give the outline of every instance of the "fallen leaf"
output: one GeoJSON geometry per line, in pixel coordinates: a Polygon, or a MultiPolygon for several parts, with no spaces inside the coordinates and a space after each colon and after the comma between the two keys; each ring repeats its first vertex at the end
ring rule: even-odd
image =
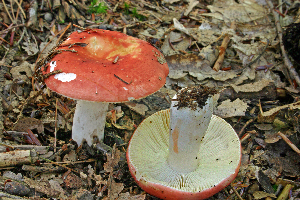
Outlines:
{"type": "Polygon", "coordinates": [[[236,92],[257,92],[261,91],[261,90],[269,85],[271,81],[269,80],[264,79],[253,83],[246,84],[237,86],[238,85],[231,85],[231,86],[235,91],[236,92]]]}
{"type": "Polygon", "coordinates": [[[217,1],[212,5],[207,5],[208,9],[210,9],[211,13],[203,13],[202,16],[208,16],[216,18],[220,20],[224,20],[226,22],[231,22],[233,21],[243,23],[249,22],[260,19],[265,17],[267,13],[267,10],[262,6],[258,4],[254,1],[245,1],[242,3],[237,3],[233,0],[228,0],[226,1],[217,1]]]}
{"type": "Polygon", "coordinates": [[[23,42],[22,48],[26,51],[29,56],[31,56],[36,54],[40,51],[39,50],[37,45],[33,43],[23,42]]]}
{"type": "Polygon", "coordinates": [[[24,178],[24,182],[28,184],[31,187],[29,188],[33,188],[38,192],[40,192],[45,194],[49,196],[47,197],[53,197],[53,198],[57,197],[60,193],[60,191],[54,190],[51,186],[51,184],[47,181],[38,181],[25,177],[24,178]]]}
{"type": "Polygon", "coordinates": [[[107,161],[104,165],[104,167],[103,165],[105,171],[111,173],[113,172],[115,166],[117,166],[120,160],[121,152],[116,148],[116,144],[114,144],[111,154],[107,154],[107,161]]]}
{"type": "Polygon", "coordinates": [[[145,116],[146,111],[148,111],[148,107],[146,105],[142,104],[140,104],[132,102],[125,102],[126,107],[127,106],[132,110],[136,112],[141,115],[145,116]]]}
{"type": "Polygon", "coordinates": [[[146,194],[134,195],[130,195],[130,193],[128,192],[124,193],[121,193],[118,198],[117,200],[144,200],[146,198],[146,194]]]}
{"type": "Polygon", "coordinates": [[[245,116],[246,109],[248,108],[248,104],[238,98],[232,102],[229,99],[222,102],[221,105],[218,106],[214,112],[217,115],[223,118],[225,118],[237,116],[245,116]]]}
{"type": "Polygon", "coordinates": [[[22,132],[27,132],[28,128],[29,129],[31,130],[36,128],[39,134],[40,133],[44,131],[44,127],[42,122],[38,119],[34,118],[22,118],[24,119],[20,119],[17,123],[14,128],[14,130],[22,132]]]}
{"type": "Polygon", "coordinates": [[[123,183],[116,183],[112,177],[111,175],[108,180],[108,196],[110,200],[115,200],[124,188],[124,187],[123,183]]]}
{"type": "Polygon", "coordinates": [[[263,191],[255,191],[253,195],[255,199],[262,199],[268,197],[276,198],[276,195],[275,194],[271,194],[263,191]]]}

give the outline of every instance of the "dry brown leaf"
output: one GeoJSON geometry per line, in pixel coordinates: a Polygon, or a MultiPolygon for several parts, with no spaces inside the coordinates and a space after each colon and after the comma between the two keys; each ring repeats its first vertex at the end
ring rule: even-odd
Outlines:
{"type": "Polygon", "coordinates": [[[123,183],[116,183],[112,177],[111,175],[108,180],[108,196],[110,200],[115,200],[124,188],[124,187],[123,183]]]}
{"type": "Polygon", "coordinates": [[[142,104],[140,104],[132,102],[125,102],[125,106],[126,105],[132,110],[136,112],[141,115],[145,116],[146,111],[148,111],[148,107],[146,105],[142,104]]]}
{"type": "Polygon", "coordinates": [[[255,199],[262,199],[267,197],[271,197],[276,198],[276,195],[274,194],[270,194],[266,192],[262,191],[255,191],[253,195],[255,199]]]}
{"type": "Polygon", "coordinates": [[[222,102],[221,105],[218,106],[214,113],[219,116],[223,118],[225,118],[237,116],[244,116],[247,108],[249,108],[248,107],[247,103],[244,102],[238,98],[234,101],[232,103],[229,99],[222,102]]]}
{"type": "Polygon", "coordinates": [[[112,122],[112,125],[118,129],[133,130],[135,129],[134,125],[134,121],[129,118],[131,117],[127,116],[125,116],[118,122],[120,123],[116,123],[112,122]]]}
{"type": "Polygon", "coordinates": [[[231,86],[235,91],[236,92],[257,92],[261,91],[261,90],[269,85],[271,81],[270,80],[262,79],[262,80],[252,83],[236,86],[237,85],[231,85],[231,86]]]}
{"type": "Polygon", "coordinates": [[[103,165],[105,171],[111,173],[113,172],[114,167],[118,165],[118,163],[120,160],[121,152],[116,148],[116,144],[114,144],[113,149],[111,153],[112,154],[107,154],[107,161],[104,165],[104,167],[103,165]]]}
{"type": "Polygon", "coordinates": [[[128,192],[124,193],[121,193],[118,198],[117,200],[144,200],[146,198],[146,194],[134,195],[130,195],[130,193],[128,192]]]}
{"type": "Polygon", "coordinates": [[[237,3],[233,0],[228,0],[226,1],[215,1],[214,5],[208,5],[207,7],[210,9],[211,13],[205,13],[201,15],[206,16],[210,16],[226,22],[230,22],[234,21],[237,22],[244,23],[263,18],[267,15],[267,10],[262,6],[258,4],[254,1],[243,1],[245,2],[239,4],[237,3]]]}
{"type": "Polygon", "coordinates": [[[37,45],[33,43],[23,42],[23,44],[22,48],[26,51],[29,56],[31,56],[36,54],[40,51],[39,50],[37,45]]]}
{"type": "Polygon", "coordinates": [[[44,127],[42,122],[39,120],[35,118],[22,118],[24,119],[20,119],[17,123],[14,128],[14,130],[22,132],[27,132],[28,128],[29,129],[31,130],[36,128],[38,132],[39,133],[40,133],[44,131],[44,127]]]}
{"type": "Polygon", "coordinates": [[[38,181],[25,177],[24,178],[24,182],[28,184],[31,187],[29,188],[33,188],[38,192],[40,192],[45,194],[49,196],[47,197],[57,197],[60,193],[60,191],[54,190],[51,186],[51,184],[47,181],[38,181]]]}
{"type": "Polygon", "coordinates": [[[189,4],[188,7],[184,13],[185,16],[189,16],[188,15],[192,10],[195,6],[199,4],[199,1],[197,0],[189,0],[189,4]]]}
{"type": "MultiPolygon", "coordinates": [[[[32,77],[33,73],[32,70],[34,67],[34,65],[29,63],[30,62],[24,61],[26,62],[21,62],[23,63],[18,66],[14,67],[10,70],[10,72],[12,75],[13,79],[23,80],[23,81],[27,82],[29,81],[29,77],[32,77]]],[[[30,81],[31,83],[31,80],[30,81]]]]}

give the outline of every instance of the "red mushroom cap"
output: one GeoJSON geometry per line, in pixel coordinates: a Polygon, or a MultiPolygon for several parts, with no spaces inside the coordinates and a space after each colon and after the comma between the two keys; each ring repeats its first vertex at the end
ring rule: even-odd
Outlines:
{"type": "Polygon", "coordinates": [[[113,102],[122,102],[145,97],[159,90],[165,83],[169,70],[166,62],[162,54],[155,48],[147,42],[118,32],[98,29],[91,29],[93,30],[78,32],[74,32],[55,50],[61,50],[61,53],[56,54],[51,60],[47,66],[46,74],[56,70],[62,70],[62,73],[52,75],[44,81],[50,89],[58,93],[71,98],[90,101],[113,102]]]}

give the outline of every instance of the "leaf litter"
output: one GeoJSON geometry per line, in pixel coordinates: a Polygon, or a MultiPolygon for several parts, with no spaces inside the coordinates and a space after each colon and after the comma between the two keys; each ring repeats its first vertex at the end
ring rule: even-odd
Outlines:
{"type": "MultiPolygon", "coordinates": [[[[278,28],[288,26],[295,22],[298,9],[296,2],[285,2],[279,5],[274,1],[247,0],[243,1],[188,1],[174,0],[154,1],[116,0],[100,1],[98,6],[107,6],[106,12],[94,13],[87,12],[92,2],[88,0],[67,2],[54,0],[49,3],[25,0],[12,2],[2,1],[0,5],[5,10],[1,13],[0,48],[1,60],[0,65],[0,128],[0,159],[9,154],[11,159],[1,165],[0,172],[0,195],[9,198],[19,198],[100,199],[156,199],[139,188],[131,177],[125,161],[125,155],[127,144],[136,127],[143,119],[160,110],[169,108],[170,100],[179,89],[192,85],[204,85],[216,88],[220,91],[219,99],[216,105],[215,113],[231,123],[241,139],[243,150],[241,169],[235,181],[225,189],[209,199],[231,199],[242,198],[267,199],[300,198],[299,189],[300,168],[298,150],[300,142],[298,135],[300,130],[299,121],[299,65],[290,60],[280,46],[283,37],[292,35],[293,28],[286,34],[278,28]],[[118,31],[146,40],[163,52],[169,65],[170,71],[166,84],[160,91],[144,99],[113,105],[108,111],[104,141],[90,147],[86,144],[79,146],[70,140],[75,101],[53,93],[45,86],[39,73],[41,63],[51,54],[54,47],[72,31],[79,30],[78,25],[87,28],[100,28],[118,31]],[[220,67],[214,68],[217,62],[220,67]],[[20,191],[13,190],[14,186],[20,191]]],[[[296,47],[284,46],[288,49],[296,47]]]]}

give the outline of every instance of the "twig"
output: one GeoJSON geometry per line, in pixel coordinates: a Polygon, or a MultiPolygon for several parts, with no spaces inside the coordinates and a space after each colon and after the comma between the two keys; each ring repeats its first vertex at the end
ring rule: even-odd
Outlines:
{"type": "Polygon", "coordinates": [[[80,172],[74,169],[68,167],[62,164],[60,164],[51,160],[38,156],[40,159],[45,161],[49,163],[57,165],[69,170],[79,174],[80,172]]]}
{"type": "Polygon", "coordinates": [[[293,186],[291,184],[287,184],[284,188],[283,190],[277,199],[278,200],[283,200],[288,199],[289,195],[289,191],[291,190],[293,186]]]}
{"type": "MultiPolygon", "coordinates": [[[[218,58],[213,68],[215,71],[219,71],[221,67],[221,66],[223,63],[225,55],[225,52],[230,41],[230,36],[227,34],[224,38],[220,47],[219,57],[218,58]]],[[[230,28],[234,30],[236,29],[236,26],[235,22],[231,22],[231,24],[230,28]]]]}
{"type": "Polygon", "coordinates": [[[271,1],[270,0],[266,0],[266,1],[268,5],[271,10],[274,17],[276,26],[277,32],[279,38],[282,55],[283,56],[285,65],[289,71],[289,72],[293,77],[298,85],[300,85],[300,78],[298,74],[293,66],[293,65],[288,57],[288,56],[285,50],[283,43],[283,39],[282,30],[281,26],[279,22],[279,17],[277,12],[275,12],[274,7],[271,1]]]}
{"type": "Polygon", "coordinates": [[[231,187],[234,192],[238,198],[238,199],[243,200],[242,198],[232,184],[231,183],[231,187]]]}
{"type": "Polygon", "coordinates": [[[55,135],[54,140],[54,152],[56,152],[56,148],[57,136],[57,108],[58,100],[56,97],[56,101],[55,114],[55,126],[54,137],[55,135]]]}
{"type": "Polygon", "coordinates": [[[11,44],[10,43],[1,37],[0,36],[0,40],[6,42],[7,44],[11,44]]]}
{"type": "MultiPolygon", "coordinates": [[[[61,34],[56,43],[55,46],[57,46],[59,42],[65,33],[69,28],[71,25],[71,23],[69,23],[66,28],[60,31],[60,32],[55,35],[56,36],[60,34],[61,34]]],[[[51,42],[55,37],[53,37],[41,51],[36,60],[35,66],[35,70],[34,71],[38,70],[36,68],[36,67],[40,57],[41,56],[43,52],[46,48],[51,42]]]]}
{"type": "Polygon", "coordinates": [[[247,126],[255,120],[253,119],[251,119],[247,121],[242,128],[239,133],[238,136],[241,136],[247,126]]]}
{"type": "Polygon", "coordinates": [[[17,13],[16,14],[16,18],[18,18],[19,11],[20,9],[22,13],[25,19],[26,19],[26,15],[23,9],[22,8],[21,3],[22,5],[23,0],[20,1],[20,3],[16,0],[15,1],[15,2],[18,6],[17,13]]]}
{"type": "Polygon", "coordinates": [[[29,136],[34,143],[35,144],[38,146],[42,146],[42,145],[38,139],[29,128],[27,131],[27,132],[29,136]]]}
{"type": "Polygon", "coordinates": [[[52,75],[60,73],[62,73],[62,70],[57,70],[50,72],[44,75],[43,78],[44,79],[46,79],[52,75]]]}
{"type": "Polygon", "coordinates": [[[281,137],[294,151],[300,155],[300,150],[287,138],[285,134],[284,134],[279,131],[277,134],[280,136],[281,136],[281,137]]]}
{"type": "Polygon", "coordinates": [[[3,5],[5,9],[5,10],[7,13],[12,23],[14,23],[14,21],[9,12],[7,7],[6,6],[6,2],[5,4],[4,0],[2,0],[3,5]]]}
{"type": "Polygon", "coordinates": [[[16,16],[15,16],[13,8],[13,0],[10,0],[10,2],[11,8],[10,6],[11,10],[11,13],[13,17],[14,20],[12,22],[16,24],[17,22],[16,16]]]}
{"type": "Polygon", "coordinates": [[[2,31],[0,31],[0,35],[4,34],[5,33],[6,33],[11,30],[19,27],[23,27],[27,25],[23,24],[17,24],[19,25],[11,26],[10,26],[6,29],[2,31]]]}
{"type": "Polygon", "coordinates": [[[268,41],[267,39],[267,44],[263,50],[258,57],[257,57],[251,62],[246,65],[246,66],[250,66],[260,59],[261,57],[265,52],[270,43],[269,39],[268,41]]]}

